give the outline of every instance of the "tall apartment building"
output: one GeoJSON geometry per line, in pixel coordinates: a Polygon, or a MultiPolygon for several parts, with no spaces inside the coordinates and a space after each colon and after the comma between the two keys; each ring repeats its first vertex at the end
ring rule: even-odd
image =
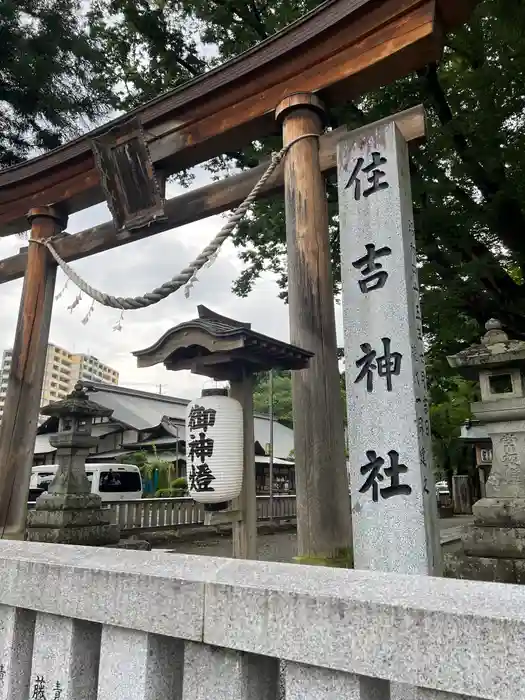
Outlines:
{"type": "Polygon", "coordinates": [[[0,418],[3,412],[8,381],[12,358],[12,350],[4,350],[2,358],[2,363],[0,373],[0,418]]]}
{"type": "Polygon", "coordinates": [[[72,354],[72,361],[73,371],[72,378],[73,384],[77,381],[84,380],[114,384],[118,384],[119,374],[117,371],[101,362],[95,357],[91,355],[79,354],[72,354]]]}
{"type": "MultiPolygon", "coordinates": [[[[53,344],[48,344],[41,398],[41,406],[63,399],[72,391],[76,382],[80,380],[86,380],[118,384],[119,375],[117,371],[101,362],[96,358],[90,355],[72,353],[65,349],[53,344]]],[[[7,385],[12,358],[12,348],[3,352],[0,376],[0,419],[3,413],[7,389],[7,385]]]]}

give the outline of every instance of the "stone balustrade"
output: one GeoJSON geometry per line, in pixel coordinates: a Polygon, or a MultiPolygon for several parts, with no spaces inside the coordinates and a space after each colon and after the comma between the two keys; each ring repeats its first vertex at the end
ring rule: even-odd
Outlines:
{"type": "MultiPolygon", "coordinates": [[[[153,498],[127,501],[116,501],[109,504],[114,513],[114,521],[119,525],[121,534],[152,531],[189,526],[196,526],[204,524],[204,506],[189,498],[153,498]]],[[[296,497],[288,496],[274,496],[273,501],[273,520],[291,520],[296,518],[296,497]]],[[[257,496],[257,515],[259,521],[270,520],[270,500],[268,496],[257,496]]]]}
{"type": "Polygon", "coordinates": [[[204,523],[204,507],[190,498],[153,498],[147,499],[109,502],[107,506],[112,510],[114,522],[119,525],[121,534],[129,534],[135,532],[143,532],[200,525],[204,523]]]}
{"type": "MultiPolygon", "coordinates": [[[[121,534],[128,534],[166,529],[174,529],[186,526],[198,526],[204,524],[204,507],[190,498],[156,498],[106,502],[105,506],[111,508],[113,512],[113,522],[119,525],[121,534]]],[[[259,521],[266,521],[271,519],[275,521],[292,520],[296,519],[296,495],[274,495],[272,508],[269,496],[257,496],[257,515],[259,521]]],[[[30,503],[28,508],[32,508],[34,504],[30,503]]]]}
{"type": "Polygon", "coordinates": [[[275,700],[285,692],[285,700],[387,700],[391,698],[426,700],[519,700],[525,697],[525,588],[518,586],[284,564],[22,542],[0,541],[0,698],[21,700],[275,700]]]}

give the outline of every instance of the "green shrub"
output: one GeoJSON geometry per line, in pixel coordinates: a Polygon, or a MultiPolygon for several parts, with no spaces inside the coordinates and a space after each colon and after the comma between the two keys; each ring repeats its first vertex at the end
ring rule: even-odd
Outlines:
{"type": "Polygon", "coordinates": [[[188,488],[188,484],[186,479],[182,477],[176,479],[171,482],[170,487],[173,489],[180,489],[184,491],[185,492],[187,492],[188,488]]]}
{"type": "Polygon", "coordinates": [[[185,478],[177,478],[170,483],[170,488],[161,488],[156,491],[155,497],[162,498],[182,497],[186,496],[188,492],[187,481],[185,478]]]}

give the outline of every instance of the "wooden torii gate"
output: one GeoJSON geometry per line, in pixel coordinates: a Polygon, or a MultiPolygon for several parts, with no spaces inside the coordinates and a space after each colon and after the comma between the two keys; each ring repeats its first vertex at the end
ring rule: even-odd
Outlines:
{"type": "MultiPolygon", "coordinates": [[[[235,59],[84,136],[42,156],[0,172],[0,236],[23,232],[30,221],[32,241],[60,235],[66,227],[68,215],[106,199],[114,220],[53,242],[62,259],[71,261],[224,211],[240,204],[264,171],[266,165],[165,201],[164,184],[166,176],[269,135],[281,126],[285,145],[293,140],[284,164],[269,180],[261,194],[270,194],[284,185],[289,263],[290,341],[315,353],[310,369],[297,374],[293,388],[297,476],[299,554],[303,560],[333,563],[340,555],[347,565],[351,541],[338,374],[326,202],[323,173],[335,167],[335,144],[341,130],[316,138],[296,138],[323,133],[324,103],[334,106],[405,75],[440,57],[444,33],[466,20],[477,0],[330,0],[311,13],[235,59]]],[[[3,537],[23,538],[25,530],[26,506],[57,267],[44,246],[31,241],[28,250],[0,262],[0,283],[25,276],[0,439],[0,529],[3,537]]],[[[421,113],[411,111],[399,117],[408,138],[421,135],[421,113]]]]}

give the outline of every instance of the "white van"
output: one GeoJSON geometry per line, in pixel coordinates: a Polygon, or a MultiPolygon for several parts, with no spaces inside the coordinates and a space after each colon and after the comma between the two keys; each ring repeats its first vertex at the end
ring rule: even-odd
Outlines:
{"type": "MultiPolygon", "coordinates": [[[[99,495],[103,501],[133,500],[142,498],[142,481],[140,471],[135,465],[108,463],[86,464],[86,475],[91,484],[91,492],[99,495]]],[[[29,502],[34,501],[42,493],[47,490],[57,471],[58,465],[43,465],[33,467],[30,481],[29,502]]]]}

